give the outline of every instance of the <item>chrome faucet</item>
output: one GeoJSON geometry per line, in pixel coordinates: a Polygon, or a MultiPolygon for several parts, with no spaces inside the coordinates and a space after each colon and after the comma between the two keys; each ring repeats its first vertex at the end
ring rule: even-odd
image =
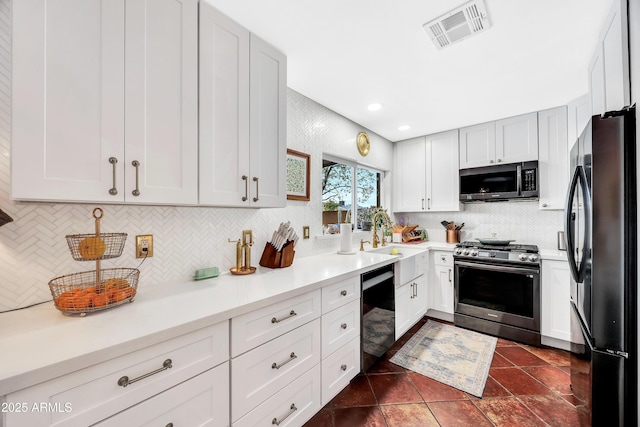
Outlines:
{"type": "MultiPolygon", "coordinates": [[[[383,211],[380,211],[373,215],[373,240],[372,247],[377,248],[379,243],[379,239],[377,235],[377,217],[383,214],[384,224],[387,228],[391,228],[391,222],[390,218],[387,213],[383,211]]],[[[386,246],[386,242],[383,230],[382,246],[386,246]]]]}

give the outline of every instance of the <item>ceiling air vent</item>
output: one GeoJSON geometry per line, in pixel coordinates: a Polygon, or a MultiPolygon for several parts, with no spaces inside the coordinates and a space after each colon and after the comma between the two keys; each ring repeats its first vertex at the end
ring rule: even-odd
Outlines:
{"type": "Polygon", "coordinates": [[[490,23],[483,0],[474,0],[448,12],[441,16],[423,25],[423,27],[437,48],[441,49],[490,28],[490,23]]]}

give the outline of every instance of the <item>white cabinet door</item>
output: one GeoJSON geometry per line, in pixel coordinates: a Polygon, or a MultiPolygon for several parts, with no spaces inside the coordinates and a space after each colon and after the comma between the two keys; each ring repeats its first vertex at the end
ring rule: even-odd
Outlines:
{"type": "Polygon", "coordinates": [[[462,169],[485,166],[494,162],[496,157],[495,144],[495,135],[496,131],[494,122],[490,122],[462,128],[459,131],[459,168],[462,169]]]}
{"type": "Polygon", "coordinates": [[[432,211],[460,211],[459,194],[459,157],[458,134],[458,130],[453,130],[426,137],[427,143],[426,153],[427,157],[426,164],[429,168],[426,175],[427,203],[427,210],[432,211]]]}
{"type": "Polygon", "coordinates": [[[538,161],[539,169],[539,180],[540,186],[539,203],[540,209],[549,210],[560,210],[564,209],[565,190],[568,186],[569,176],[569,164],[567,138],[567,109],[565,106],[538,112],[539,138],[539,157],[538,161]]]}
{"type": "Polygon", "coordinates": [[[571,283],[568,263],[565,261],[543,260],[542,264],[541,281],[541,335],[569,342],[571,339],[571,328],[570,285],[571,283]]]}
{"type": "Polygon", "coordinates": [[[538,160],[538,138],[537,113],[530,113],[495,121],[496,137],[495,141],[496,147],[495,152],[496,156],[495,163],[510,163],[535,160],[538,160]]]}
{"type": "Polygon", "coordinates": [[[604,88],[605,98],[604,106],[607,111],[618,110],[625,106],[629,105],[630,101],[629,64],[629,50],[627,16],[627,1],[621,0],[615,0],[605,23],[600,37],[602,45],[604,77],[604,88]]]}
{"type": "Polygon", "coordinates": [[[249,207],[285,207],[286,200],[286,56],[216,10],[207,2],[202,2],[200,8],[200,147],[199,170],[200,179],[199,204],[206,205],[249,207]]]}
{"type": "Polygon", "coordinates": [[[604,67],[602,45],[598,44],[588,68],[589,84],[589,91],[591,98],[591,108],[592,114],[601,114],[606,111],[605,100],[605,84],[604,67]]]}
{"type": "Polygon", "coordinates": [[[253,34],[250,36],[250,113],[251,123],[250,127],[251,189],[250,194],[252,207],[284,207],[286,203],[286,84],[286,56],[253,34]]]}
{"type": "Polygon", "coordinates": [[[16,199],[90,201],[103,201],[115,197],[123,201],[124,127],[124,73],[125,9],[123,1],[104,2],[99,0],[74,1],[22,0],[13,2],[12,145],[12,197],[16,199]],[[108,195],[114,179],[110,156],[119,159],[115,180],[120,191],[117,197],[108,195]]]}
{"type": "Polygon", "coordinates": [[[456,130],[436,134],[397,142],[395,152],[396,160],[395,164],[396,182],[394,195],[395,204],[394,211],[399,212],[446,211],[460,211],[459,199],[458,134],[456,130]]]}
{"type": "Polygon", "coordinates": [[[396,161],[395,174],[396,190],[394,191],[395,201],[395,211],[402,212],[417,212],[424,211],[426,207],[426,182],[425,175],[427,167],[426,162],[426,152],[425,137],[419,137],[407,140],[396,143],[396,161]]]}
{"type": "Polygon", "coordinates": [[[424,275],[417,278],[413,281],[413,297],[411,301],[412,307],[412,324],[414,324],[424,316],[427,310],[427,277],[428,276],[424,275]]]}
{"type": "Polygon", "coordinates": [[[567,122],[568,148],[569,152],[576,141],[584,129],[591,117],[591,101],[588,93],[572,101],[567,104],[567,122]]]}
{"type": "Polygon", "coordinates": [[[139,203],[170,204],[196,204],[198,183],[197,165],[198,161],[198,47],[198,0],[126,0],[125,93],[125,140],[126,156],[123,166],[125,170],[125,201],[139,203]]]}
{"type": "Polygon", "coordinates": [[[395,335],[397,339],[403,335],[411,326],[411,299],[413,287],[410,281],[401,286],[395,286],[395,335]]]}
{"type": "Polygon", "coordinates": [[[250,172],[249,155],[249,64],[250,36],[249,31],[216,10],[206,1],[200,3],[200,73],[199,77],[200,85],[199,200],[200,204],[232,206],[248,206],[248,181],[250,172]]]}
{"type": "Polygon", "coordinates": [[[432,295],[430,304],[432,308],[441,312],[449,314],[453,314],[454,304],[453,270],[451,266],[435,265],[434,268],[434,281],[431,286],[432,295]]]}
{"type": "Polygon", "coordinates": [[[161,0],[148,5],[141,0],[107,2],[92,0],[78,3],[73,1],[28,0],[14,3],[12,194],[15,199],[151,203],[192,204],[197,202],[197,29],[197,0],[161,0]]]}

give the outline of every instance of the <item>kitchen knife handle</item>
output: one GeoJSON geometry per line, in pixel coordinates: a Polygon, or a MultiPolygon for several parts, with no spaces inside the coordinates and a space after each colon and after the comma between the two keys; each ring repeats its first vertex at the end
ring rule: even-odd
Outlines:
{"type": "Polygon", "coordinates": [[[112,183],[113,181],[113,187],[109,190],[109,194],[112,195],[116,195],[119,193],[118,192],[116,184],[116,165],[118,161],[116,157],[110,157],[109,160],[109,164],[110,162],[113,166],[113,178],[112,183]]]}
{"type": "Polygon", "coordinates": [[[132,195],[136,197],[140,195],[139,186],[139,170],[140,162],[136,160],[133,160],[131,165],[135,167],[135,188],[132,192],[132,195]]]}
{"type": "Polygon", "coordinates": [[[257,177],[253,177],[253,180],[256,184],[256,197],[253,198],[253,201],[256,202],[259,200],[259,178],[257,177]]]}
{"type": "Polygon", "coordinates": [[[246,175],[242,175],[242,180],[245,181],[245,195],[246,196],[242,197],[242,201],[247,201],[248,199],[248,178],[246,175]]]}

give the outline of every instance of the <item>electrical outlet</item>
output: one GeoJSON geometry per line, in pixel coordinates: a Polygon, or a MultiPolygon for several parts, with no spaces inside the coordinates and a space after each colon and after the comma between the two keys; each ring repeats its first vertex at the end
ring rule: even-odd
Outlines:
{"type": "Polygon", "coordinates": [[[144,258],[153,256],[153,235],[136,235],[136,258],[144,258]]]}

